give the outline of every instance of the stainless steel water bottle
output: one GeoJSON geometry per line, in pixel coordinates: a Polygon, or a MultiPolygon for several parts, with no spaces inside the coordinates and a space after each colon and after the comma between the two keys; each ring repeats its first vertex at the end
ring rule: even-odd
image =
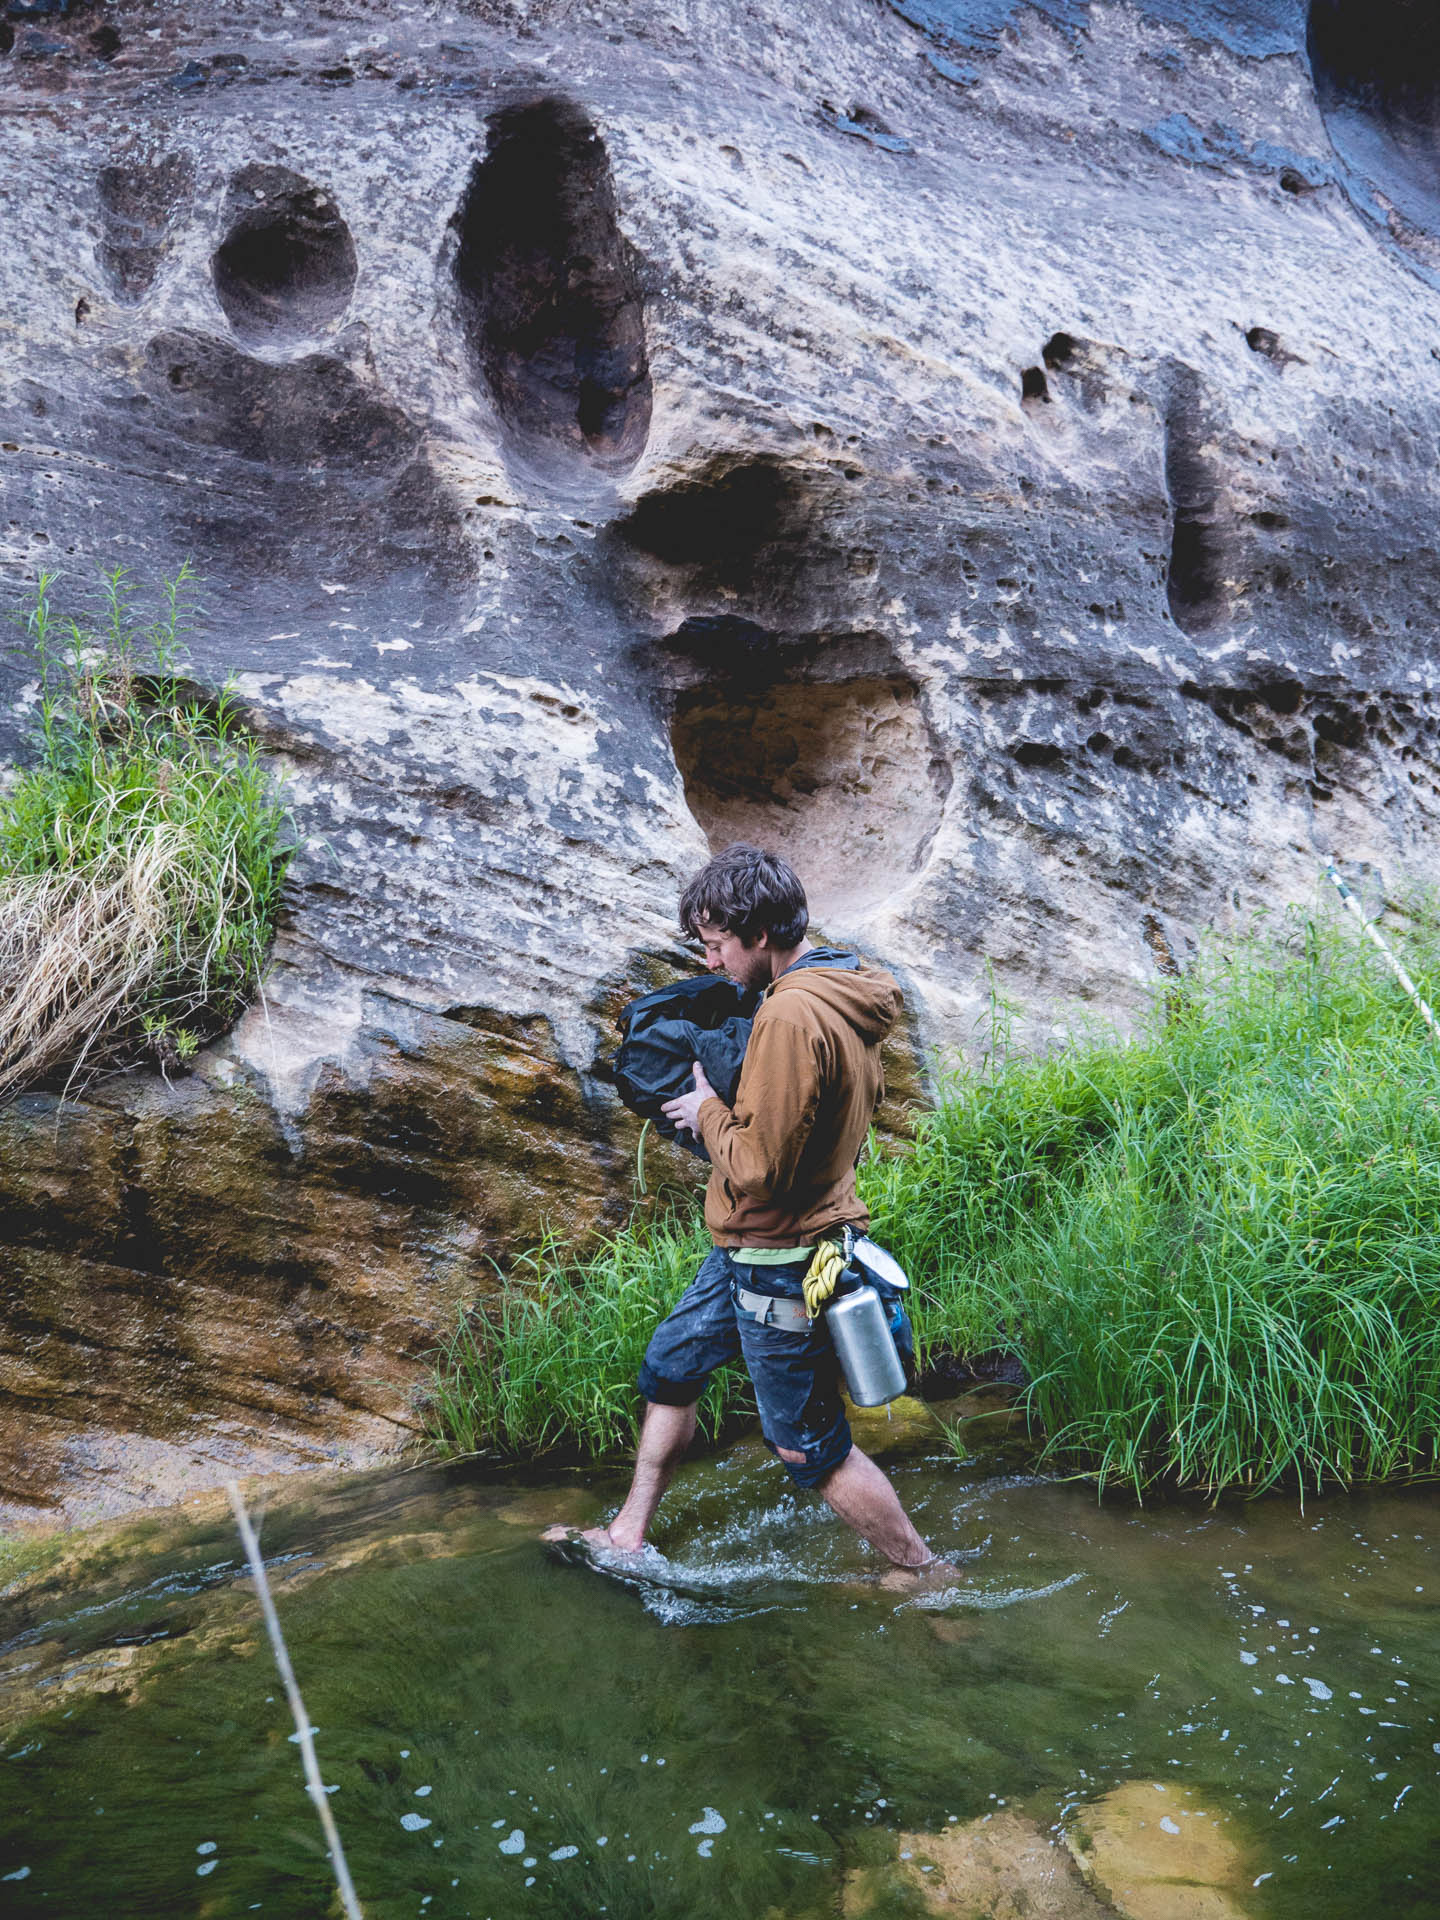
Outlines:
{"type": "Polygon", "coordinates": [[[825,1318],[845,1376],[851,1400],[859,1407],[880,1406],[905,1392],[905,1376],[884,1305],[874,1287],[864,1286],[833,1299],[825,1310],[825,1318]]]}

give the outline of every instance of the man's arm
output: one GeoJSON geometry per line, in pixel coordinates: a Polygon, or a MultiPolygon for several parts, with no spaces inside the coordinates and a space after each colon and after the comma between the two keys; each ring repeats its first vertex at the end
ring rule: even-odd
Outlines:
{"type": "Polygon", "coordinates": [[[698,1103],[697,1126],[712,1161],[734,1189],[761,1203],[771,1203],[790,1192],[820,1104],[821,1078],[813,1037],[799,1025],[773,1014],[756,1022],[746,1054],[733,1111],[714,1095],[698,1103]]]}

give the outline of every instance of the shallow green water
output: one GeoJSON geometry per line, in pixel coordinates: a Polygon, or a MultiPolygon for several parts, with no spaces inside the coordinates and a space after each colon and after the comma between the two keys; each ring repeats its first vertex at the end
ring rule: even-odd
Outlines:
{"type": "MultiPolygon", "coordinates": [[[[890,1464],[933,1543],[972,1554],[962,1586],[918,1603],[865,1585],[866,1556],[820,1506],[793,1494],[772,1461],[745,1445],[684,1472],[658,1534],[683,1593],[645,1595],[545,1559],[533,1536],[547,1518],[593,1518],[619,1483],[407,1473],[284,1491],[265,1514],[263,1540],[336,1816],[366,1912],[375,1916],[815,1916],[836,1914],[846,1871],[896,1856],[896,1835],[973,1819],[1005,1801],[1050,1826],[1125,1780],[1172,1781],[1199,1788],[1247,1848],[1235,1901],[1256,1917],[1440,1913],[1440,1647],[1431,1493],[1245,1507],[1098,1507],[1092,1490],[1033,1477],[998,1451],[959,1465],[923,1448],[890,1464]]],[[[337,1910],[287,1713],[228,1523],[212,1506],[191,1523],[166,1515],[90,1539],[0,1607],[0,1906],[13,1916],[316,1915],[337,1910]]]]}

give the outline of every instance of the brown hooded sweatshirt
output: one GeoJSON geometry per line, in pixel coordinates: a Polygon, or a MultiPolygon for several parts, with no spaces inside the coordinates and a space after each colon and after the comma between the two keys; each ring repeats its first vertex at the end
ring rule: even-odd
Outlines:
{"type": "Polygon", "coordinates": [[[706,1192],[705,1219],[716,1244],[723,1247],[787,1247],[812,1243],[843,1223],[864,1230],[870,1219],[855,1190],[855,1163],[884,1090],[879,1045],[897,1020],[902,998],[894,980],[884,972],[797,964],[779,977],[767,990],[754,1020],[732,1110],[716,1097],[701,1104],[699,1129],[714,1166],[706,1192]]]}

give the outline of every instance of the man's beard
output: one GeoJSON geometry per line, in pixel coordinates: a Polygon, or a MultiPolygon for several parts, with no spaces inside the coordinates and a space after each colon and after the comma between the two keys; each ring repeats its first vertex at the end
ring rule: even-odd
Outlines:
{"type": "Polygon", "coordinates": [[[770,983],[770,972],[764,952],[757,950],[752,953],[747,953],[730,976],[735,983],[747,990],[754,991],[762,989],[770,983]]]}

